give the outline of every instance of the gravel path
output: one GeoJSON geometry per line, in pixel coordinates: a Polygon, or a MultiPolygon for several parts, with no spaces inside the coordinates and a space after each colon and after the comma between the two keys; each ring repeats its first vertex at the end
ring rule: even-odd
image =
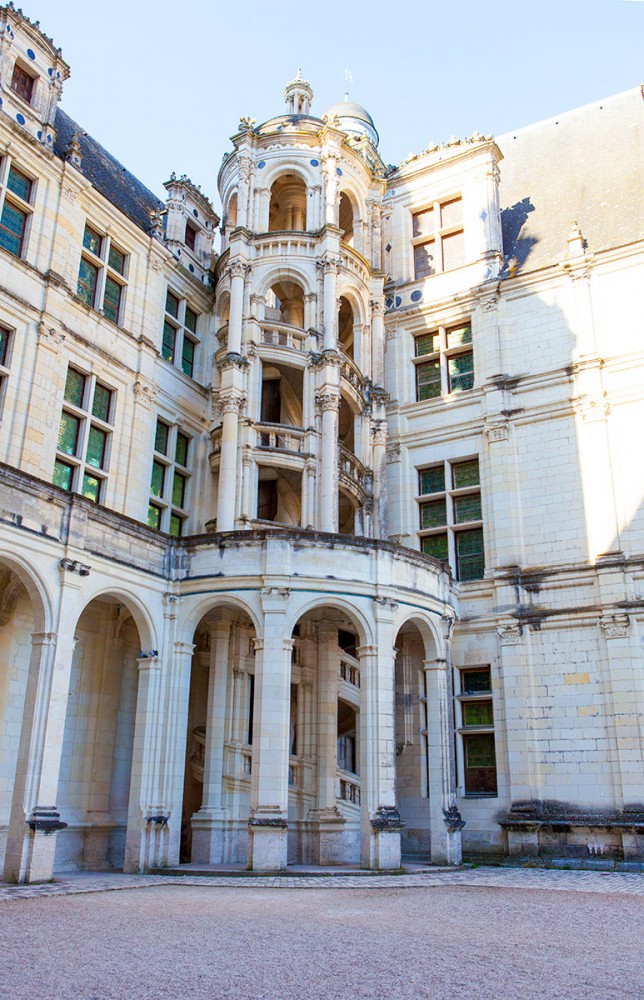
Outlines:
{"type": "Polygon", "coordinates": [[[642,899],[631,895],[462,886],[339,890],[246,889],[157,884],[144,889],[8,900],[0,909],[0,997],[15,1000],[45,996],[53,1000],[148,1000],[194,998],[218,1000],[347,1000],[354,998],[513,1000],[597,1000],[639,1000],[644,994],[642,963],[642,899]]]}

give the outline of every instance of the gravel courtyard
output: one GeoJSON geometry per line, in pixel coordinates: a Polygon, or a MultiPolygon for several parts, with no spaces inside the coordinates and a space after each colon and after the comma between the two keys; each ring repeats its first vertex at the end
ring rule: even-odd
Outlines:
{"type": "Polygon", "coordinates": [[[530,998],[584,998],[641,998],[644,993],[642,962],[642,897],[610,893],[456,886],[449,887],[318,890],[156,885],[121,891],[7,900],[0,908],[0,997],[13,999],[46,996],[52,1000],[128,1000],[189,997],[234,1000],[386,998],[530,998]]]}

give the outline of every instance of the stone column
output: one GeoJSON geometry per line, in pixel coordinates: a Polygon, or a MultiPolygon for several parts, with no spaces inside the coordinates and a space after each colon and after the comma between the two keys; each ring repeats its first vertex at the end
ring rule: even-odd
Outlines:
{"type": "Polygon", "coordinates": [[[264,636],[256,639],[255,694],[249,832],[249,869],[266,871],[282,870],[287,867],[289,739],[290,735],[290,688],[292,639],[284,637],[285,619],[284,613],[289,592],[268,587],[261,595],[264,614],[264,636]]]}
{"type": "Polygon", "coordinates": [[[154,848],[158,857],[157,866],[174,865],[179,863],[180,851],[188,724],[190,684],[193,652],[196,646],[191,642],[176,641],[168,648],[172,649],[172,659],[170,663],[165,688],[166,722],[164,737],[165,770],[162,796],[160,800],[159,815],[166,811],[169,818],[167,829],[158,831],[163,835],[160,843],[154,848]]]}
{"type": "Polygon", "coordinates": [[[457,865],[461,863],[461,829],[465,825],[456,806],[456,797],[454,729],[452,705],[453,697],[449,657],[424,661],[427,707],[428,771],[431,850],[431,861],[435,864],[452,864],[457,865]]]}
{"type": "Polygon", "coordinates": [[[223,620],[210,627],[210,655],[204,772],[202,807],[192,816],[192,862],[218,865],[223,861],[225,811],[222,804],[228,671],[231,622],[223,620]]]}
{"type": "Polygon", "coordinates": [[[160,805],[160,794],[159,790],[163,717],[160,700],[162,672],[159,658],[155,655],[137,658],[139,673],[132,760],[124,865],[124,872],[138,872],[157,865],[161,862],[160,852],[156,849],[164,838],[168,817],[167,809],[160,805]]]}
{"type": "Polygon", "coordinates": [[[322,412],[322,433],[319,494],[320,501],[319,520],[320,530],[328,532],[337,532],[338,528],[338,427],[340,400],[338,393],[325,391],[319,397],[319,402],[322,412]]]}
{"type": "Polygon", "coordinates": [[[383,299],[370,300],[371,316],[372,371],[373,382],[375,386],[382,386],[384,383],[384,349],[385,345],[384,318],[385,304],[383,299]]]}
{"type": "Polygon", "coordinates": [[[241,350],[244,300],[244,290],[245,276],[250,270],[250,266],[241,260],[234,260],[227,269],[226,273],[230,279],[230,308],[228,330],[227,353],[232,354],[239,354],[241,350]]]}
{"type": "Polygon", "coordinates": [[[346,860],[347,852],[344,836],[345,820],[337,806],[337,725],[339,656],[337,627],[327,623],[318,625],[318,694],[317,717],[317,809],[312,817],[318,824],[318,831],[316,863],[322,865],[339,864],[346,860]]]}
{"type": "Polygon", "coordinates": [[[244,408],[246,400],[245,395],[236,388],[220,392],[219,401],[223,411],[218,492],[217,517],[217,531],[230,531],[234,529],[237,488],[237,469],[239,418],[244,408]]]}
{"type": "Polygon", "coordinates": [[[321,263],[324,277],[323,286],[324,343],[323,341],[323,350],[336,350],[338,337],[337,330],[337,284],[338,260],[327,255],[323,259],[321,263]]]}
{"type": "Polygon", "coordinates": [[[238,184],[238,202],[237,227],[244,228],[248,226],[250,185],[253,167],[252,159],[246,155],[241,155],[238,160],[239,181],[238,184]]]}
{"type": "Polygon", "coordinates": [[[357,652],[360,660],[361,680],[360,745],[361,803],[361,867],[371,869],[399,869],[401,864],[401,832],[403,825],[397,808],[395,794],[394,691],[394,666],[396,651],[393,645],[393,615],[397,606],[378,598],[379,603],[376,618],[376,646],[360,646],[357,652]]]}
{"type": "Polygon", "coordinates": [[[378,539],[387,539],[387,479],[386,456],[386,443],[387,431],[385,419],[372,421],[371,430],[372,462],[373,474],[373,536],[378,539]]]}

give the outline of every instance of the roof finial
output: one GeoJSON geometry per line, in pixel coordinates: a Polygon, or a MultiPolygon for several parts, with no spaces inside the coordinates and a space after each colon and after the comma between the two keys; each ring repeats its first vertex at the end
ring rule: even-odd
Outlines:
{"type": "Polygon", "coordinates": [[[302,70],[299,66],[296,77],[296,81],[301,81],[302,79],[302,70]]]}
{"type": "Polygon", "coordinates": [[[349,102],[349,93],[350,85],[353,81],[353,76],[351,70],[347,69],[345,71],[345,91],[344,98],[345,102],[349,102]]]}

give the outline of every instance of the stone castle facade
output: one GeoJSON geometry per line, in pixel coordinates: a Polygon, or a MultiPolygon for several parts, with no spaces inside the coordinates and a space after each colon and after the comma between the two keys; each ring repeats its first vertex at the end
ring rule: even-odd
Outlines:
{"type": "Polygon", "coordinates": [[[40,27],[10,5],[0,8],[0,841],[6,879],[36,881],[73,868],[163,868],[187,861],[275,870],[294,862],[396,869],[407,856],[449,864],[468,856],[643,858],[644,817],[641,756],[644,622],[644,473],[638,432],[643,423],[641,290],[644,285],[644,227],[641,170],[642,92],[638,89],[502,137],[454,138],[391,168],[380,159],[376,127],[364,108],[345,100],[319,117],[311,111],[312,89],[299,75],[285,89],[286,110],[261,125],[243,117],[218,175],[223,218],[189,178],[172,176],[162,203],[58,106],[69,66],[40,27]]]}

